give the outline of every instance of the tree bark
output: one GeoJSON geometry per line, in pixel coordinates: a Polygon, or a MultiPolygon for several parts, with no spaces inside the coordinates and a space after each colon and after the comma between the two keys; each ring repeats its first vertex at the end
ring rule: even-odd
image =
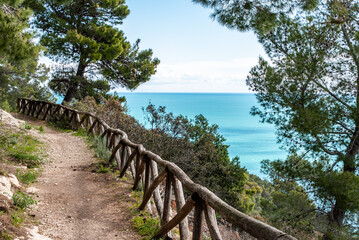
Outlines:
{"type": "Polygon", "coordinates": [[[64,99],[62,103],[62,105],[66,102],[71,102],[71,100],[75,98],[77,94],[79,85],[79,82],[78,82],[80,78],[84,78],[84,76],[85,70],[87,66],[86,63],[83,62],[83,60],[80,60],[77,70],[75,78],[69,79],[70,85],[67,91],[64,99]]]}
{"type": "MultiPolygon", "coordinates": [[[[336,202],[332,210],[328,214],[328,221],[329,223],[327,231],[324,236],[324,240],[332,240],[336,239],[338,232],[343,225],[343,223],[346,213],[346,209],[343,209],[343,202],[336,198],[336,202]]],[[[355,174],[356,169],[355,162],[356,155],[359,153],[359,143],[358,138],[359,132],[359,128],[356,128],[354,132],[354,136],[353,136],[345,155],[343,163],[343,172],[349,172],[355,174]]]]}
{"type": "Polygon", "coordinates": [[[69,102],[74,98],[75,98],[77,91],[76,87],[72,86],[70,86],[69,89],[68,89],[64,99],[62,103],[62,106],[65,102],[69,102]]]}

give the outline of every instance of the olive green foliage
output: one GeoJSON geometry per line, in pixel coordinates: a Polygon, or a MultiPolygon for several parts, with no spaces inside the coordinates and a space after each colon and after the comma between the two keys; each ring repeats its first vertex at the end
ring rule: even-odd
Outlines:
{"type": "Polygon", "coordinates": [[[125,106],[123,98],[113,97],[108,100],[103,98],[102,103],[97,104],[94,98],[85,98],[82,102],[77,102],[74,106],[83,111],[89,110],[101,118],[110,125],[125,131],[133,142],[139,143],[143,144],[145,148],[150,150],[159,155],[164,159],[174,162],[187,173],[192,180],[207,187],[214,192],[220,197],[234,206],[243,211],[251,211],[254,206],[253,198],[256,193],[261,191],[260,187],[254,182],[248,181],[248,175],[245,168],[241,167],[239,162],[239,158],[235,158],[231,160],[228,156],[228,146],[224,143],[225,139],[218,132],[218,126],[209,124],[207,119],[201,115],[192,120],[182,116],[175,116],[171,113],[167,113],[165,107],[156,107],[151,104],[144,110],[146,114],[146,119],[150,129],[147,129],[130,116],[125,113],[125,106]]]}
{"type": "Polygon", "coordinates": [[[126,87],[133,90],[140,84],[149,80],[151,75],[155,73],[159,60],[152,57],[152,49],[139,51],[139,40],[131,45],[118,27],[128,15],[129,11],[124,0],[113,0],[99,1],[87,0],[83,1],[65,0],[26,0],[26,5],[33,8],[34,14],[33,24],[42,31],[40,43],[47,48],[46,55],[62,65],[53,73],[49,86],[57,93],[65,96],[64,101],[70,102],[74,98],[81,99],[88,95],[95,96],[99,93],[104,94],[110,90],[110,85],[126,87]]]}
{"type": "MultiPolygon", "coordinates": [[[[255,204],[254,209],[251,214],[275,227],[282,230],[287,233],[300,239],[306,240],[317,239],[318,233],[314,230],[323,224],[323,220],[318,216],[316,211],[317,209],[314,203],[306,192],[303,187],[299,185],[294,181],[273,177],[269,173],[270,179],[262,179],[255,175],[250,175],[249,180],[257,183],[260,187],[262,191],[254,196],[255,200],[254,199],[255,204]]],[[[267,160],[262,162],[262,172],[268,174],[267,169],[264,165],[271,162],[267,160]]]]}
{"type": "MultiPolygon", "coordinates": [[[[16,131],[4,123],[0,128],[0,162],[3,164],[16,164],[16,166],[22,165],[26,165],[27,169],[17,170],[15,174],[20,181],[25,184],[30,184],[36,181],[40,169],[31,169],[32,167],[41,167],[43,153],[41,151],[41,143],[32,137],[27,135],[27,130],[24,128],[16,131]]],[[[0,215],[3,221],[2,223],[0,239],[13,239],[12,235],[16,236],[17,229],[12,226],[18,227],[28,219],[28,216],[25,212],[31,205],[36,203],[32,197],[20,191],[16,191],[12,197],[13,206],[9,204],[9,207],[5,201],[5,209],[2,205],[2,211],[0,211],[0,215]]],[[[0,169],[0,174],[7,175],[6,171],[0,169]]],[[[32,127],[31,125],[27,124],[27,126],[32,127]]]]}
{"type": "Polygon", "coordinates": [[[253,108],[252,113],[261,117],[263,121],[275,124],[277,128],[278,139],[295,157],[290,157],[285,161],[276,161],[271,165],[276,173],[301,184],[306,190],[314,193],[315,201],[319,203],[320,211],[327,213],[327,226],[324,239],[336,239],[347,230],[346,224],[352,225],[351,231],[357,231],[355,225],[346,217],[353,214],[357,215],[359,210],[359,199],[357,195],[359,172],[359,140],[358,136],[359,122],[359,40],[359,29],[358,20],[359,6],[357,1],[343,1],[339,0],[329,1],[272,1],[266,2],[256,1],[194,0],[214,9],[214,16],[224,25],[241,31],[252,30],[256,33],[268,56],[270,61],[260,58],[257,66],[253,67],[247,79],[247,83],[251,89],[257,93],[257,98],[261,106],[260,108],[253,108]]]}
{"type": "Polygon", "coordinates": [[[0,107],[7,111],[14,111],[18,97],[35,98],[41,100],[48,99],[51,95],[47,89],[43,84],[47,77],[48,69],[43,65],[37,63],[38,54],[41,48],[33,42],[34,32],[30,31],[28,22],[32,12],[30,9],[23,6],[23,0],[10,1],[4,0],[0,2],[0,91],[0,107]]]}
{"type": "Polygon", "coordinates": [[[149,216],[137,216],[130,221],[133,223],[133,227],[137,230],[140,235],[144,237],[146,237],[142,239],[149,239],[153,236],[159,231],[160,227],[160,223],[159,219],[156,219],[149,216]]]}
{"type": "Polygon", "coordinates": [[[1,0],[0,3],[1,7],[0,8],[0,59],[8,61],[10,63],[17,62],[33,57],[34,55],[37,56],[39,50],[37,46],[32,42],[33,35],[30,31],[26,31],[29,26],[28,21],[31,15],[31,10],[22,6],[24,0],[1,0]]]}
{"type": "Polygon", "coordinates": [[[108,150],[106,146],[105,140],[100,137],[96,137],[90,136],[88,138],[91,148],[93,148],[95,153],[95,157],[99,159],[100,160],[97,165],[98,170],[96,170],[100,173],[106,173],[112,168],[117,165],[116,161],[112,162],[109,162],[110,157],[112,152],[108,150]]]}
{"type": "Polygon", "coordinates": [[[60,115],[55,114],[57,115],[52,115],[49,119],[47,123],[50,126],[60,131],[67,132],[71,132],[76,129],[74,127],[69,121],[69,116],[60,114],[60,115]]]}
{"type": "Polygon", "coordinates": [[[36,201],[30,196],[29,196],[22,192],[17,191],[17,192],[14,193],[12,197],[13,204],[20,209],[23,210],[27,209],[27,208],[36,203],[36,201]]]}
{"type": "MultiPolygon", "coordinates": [[[[240,166],[239,157],[230,159],[228,155],[228,145],[225,144],[225,138],[218,133],[218,126],[214,124],[209,124],[208,120],[202,115],[197,116],[191,120],[182,116],[175,116],[171,113],[167,113],[165,107],[159,106],[157,109],[153,104],[149,104],[146,109],[144,109],[147,121],[151,126],[150,135],[152,135],[150,139],[151,149],[155,148],[155,152],[160,151],[162,157],[174,162],[180,167],[196,182],[207,187],[224,200],[244,212],[249,212],[253,210],[254,206],[253,198],[255,194],[260,193],[261,189],[255,182],[248,181],[248,175],[245,168],[240,166]],[[165,146],[171,146],[170,150],[165,146]]],[[[145,144],[149,144],[146,140],[145,144]]]]}
{"type": "Polygon", "coordinates": [[[142,202],[143,197],[143,193],[142,190],[137,189],[137,190],[132,192],[131,195],[134,202],[129,209],[134,217],[133,217],[131,221],[132,225],[136,230],[142,237],[141,239],[144,240],[148,240],[152,239],[155,234],[160,230],[160,219],[156,217],[152,216],[148,212],[144,211],[138,211],[138,209],[142,202]]]}
{"type": "Polygon", "coordinates": [[[55,100],[45,83],[49,69],[42,65],[37,63],[37,59],[30,60],[22,61],[21,65],[14,64],[10,65],[0,65],[0,108],[1,108],[8,112],[17,110],[16,107],[17,100],[19,97],[28,98],[39,100],[53,101],[55,100]]]}
{"type": "Polygon", "coordinates": [[[11,211],[10,216],[11,222],[13,225],[18,227],[25,221],[26,217],[26,216],[23,210],[22,209],[19,209],[11,211]]]}
{"type": "Polygon", "coordinates": [[[30,170],[26,171],[18,171],[16,172],[16,176],[22,183],[26,184],[30,184],[36,182],[37,177],[39,173],[38,171],[34,170],[30,170]]]}
{"type": "Polygon", "coordinates": [[[40,126],[38,129],[40,133],[44,133],[45,130],[43,126],[40,126]]]}
{"type": "Polygon", "coordinates": [[[87,142],[94,151],[95,152],[95,156],[99,161],[97,162],[96,169],[98,173],[106,173],[114,169],[115,166],[117,166],[117,162],[114,160],[113,162],[109,162],[110,157],[112,152],[107,149],[105,139],[100,137],[101,136],[94,136],[90,134],[85,130],[81,128],[82,129],[80,129],[74,133],[74,135],[84,137],[87,141],[87,142]]]}
{"type": "MultiPolygon", "coordinates": [[[[285,230],[285,232],[290,233],[298,237],[299,234],[306,234],[308,239],[312,239],[314,231],[314,223],[316,219],[315,206],[309,198],[302,187],[295,182],[275,180],[274,185],[274,189],[270,194],[270,198],[261,198],[260,205],[262,209],[261,214],[264,217],[274,226],[285,230]]],[[[299,238],[304,239],[303,236],[299,238]]]]}
{"type": "MultiPolygon", "coordinates": [[[[355,236],[358,236],[356,221],[358,216],[357,203],[359,195],[357,190],[359,185],[358,177],[349,172],[340,173],[335,171],[331,171],[324,172],[323,169],[325,167],[321,161],[311,163],[307,160],[297,155],[291,155],[284,161],[279,160],[273,161],[266,160],[262,162],[262,168],[263,172],[269,175],[276,182],[292,183],[297,190],[299,188],[292,181],[299,181],[304,187],[299,187],[300,191],[296,190],[295,195],[291,196],[298,202],[295,202],[296,206],[291,206],[291,212],[287,212],[288,219],[298,214],[302,211],[303,213],[307,211],[311,213],[316,210],[315,221],[311,220],[311,227],[320,231],[324,231],[328,228],[322,225],[328,225],[328,218],[323,216],[324,209],[332,207],[332,202],[336,199],[348,205],[340,205],[344,208],[348,210],[347,216],[340,228],[334,228],[335,233],[330,233],[332,237],[346,239],[356,239],[355,236]],[[306,195],[304,191],[312,189],[311,196],[318,204],[318,208],[311,208],[310,202],[305,199],[306,195]]],[[[299,217],[291,219],[300,222],[294,222],[301,224],[302,219],[299,217]]],[[[289,195],[284,195],[286,200],[292,199],[289,195]]],[[[299,230],[306,230],[301,226],[297,226],[299,230]]],[[[268,217],[273,209],[268,209],[268,217]]],[[[305,218],[312,218],[309,213],[305,218]]],[[[272,219],[276,215],[272,214],[272,219]]],[[[282,196],[277,194],[279,198],[282,196]]],[[[283,210],[285,214],[285,207],[283,210]]],[[[277,207],[281,205],[277,204],[277,207]]]]}

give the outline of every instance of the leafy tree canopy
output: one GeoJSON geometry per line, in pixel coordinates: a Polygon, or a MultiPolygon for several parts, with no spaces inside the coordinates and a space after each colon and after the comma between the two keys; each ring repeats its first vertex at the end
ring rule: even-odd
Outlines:
{"type": "Polygon", "coordinates": [[[29,21],[32,11],[24,5],[24,0],[0,0],[0,107],[8,111],[15,110],[16,103],[18,97],[22,97],[35,98],[43,100],[49,98],[50,94],[47,89],[43,84],[47,77],[48,70],[42,65],[38,65],[37,61],[39,52],[42,48],[34,42],[34,33],[29,30],[29,21]]]}
{"type": "Polygon", "coordinates": [[[269,198],[260,198],[261,215],[265,217],[276,227],[284,229],[288,233],[295,235],[300,239],[313,239],[313,232],[316,221],[315,206],[309,198],[302,187],[295,182],[291,181],[285,181],[277,179],[273,181],[273,188],[269,198]]]}
{"type": "Polygon", "coordinates": [[[17,62],[18,63],[23,60],[30,58],[36,58],[40,49],[32,41],[33,37],[33,33],[28,30],[28,21],[32,13],[30,9],[23,7],[23,0],[0,0],[0,60],[9,64],[13,62],[17,62]]]}
{"type": "Polygon", "coordinates": [[[252,113],[260,116],[262,120],[276,125],[278,138],[284,147],[288,148],[293,156],[285,161],[273,162],[270,166],[276,174],[298,181],[310,191],[314,191],[327,215],[327,226],[324,239],[338,239],[347,216],[359,213],[359,203],[357,192],[359,185],[359,57],[359,1],[334,0],[328,1],[303,0],[293,1],[261,1],[239,0],[235,1],[217,0],[193,0],[214,9],[213,16],[226,26],[242,31],[253,30],[266,51],[268,58],[260,58],[258,65],[252,69],[247,79],[247,84],[257,95],[261,108],[253,108],[252,113]]]}
{"type": "Polygon", "coordinates": [[[27,98],[31,98],[39,100],[54,100],[52,95],[45,83],[48,78],[47,77],[49,70],[45,65],[37,63],[37,59],[30,59],[21,63],[20,67],[16,64],[12,65],[0,66],[0,108],[1,108],[7,111],[15,111],[16,107],[17,99],[20,97],[27,98]]]}
{"type": "Polygon", "coordinates": [[[27,0],[27,5],[34,9],[35,15],[33,23],[36,27],[42,30],[42,34],[40,43],[47,48],[46,54],[56,62],[67,65],[58,68],[53,75],[50,86],[57,93],[65,95],[64,101],[71,101],[74,97],[81,98],[89,94],[94,95],[99,92],[107,92],[111,86],[120,86],[134,89],[140,84],[149,80],[154,73],[159,62],[157,58],[152,59],[152,49],[139,51],[139,39],[132,46],[127,40],[122,31],[117,28],[129,13],[124,0],[87,0],[83,1],[63,0],[27,0]]]}

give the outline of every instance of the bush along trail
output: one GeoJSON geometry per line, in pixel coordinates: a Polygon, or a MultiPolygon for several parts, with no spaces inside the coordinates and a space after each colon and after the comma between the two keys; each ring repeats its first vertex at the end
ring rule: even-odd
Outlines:
{"type": "MultiPolygon", "coordinates": [[[[1,239],[54,239],[142,239],[132,226],[135,213],[131,209],[135,208],[136,202],[135,197],[136,193],[130,190],[131,186],[126,178],[119,180],[116,174],[99,164],[99,159],[94,157],[94,150],[90,148],[83,138],[72,132],[67,132],[49,127],[43,122],[26,119],[26,124],[15,119],[8,118],[14,123],[9,131],[13,132],[20,127],[33,141],[40,142],[46,154],[48,160],[43,163],[40,173],[39,166],[26,169],[30,156],[16,156],[20,159],[17,163],[1,158],[1,174],[7,176],[15,176],[7,173],[12,171],[24,182],[23,186],[11,187],[15,190],[12,197],[7,199],[2,195],[1,202],[6,202],[0,210],[3,216],[7,215],[10,220],[8,225],[1,226],[1,239]],[[17,223],[14,219],[19,218],[14,214],[27,216],[28,221],[17,223]],[[24,189],[24,193],[19,189],[24,189]]],[[[9,120],[2,118],[2,131],[9,120]]],[[[7,157],[11,160],[17,157],[7,157]]],[[[16,117],[23,118],[23,116],[17,115],[16,117]]],[[[6,140],[12,137],[7,135],[6,140]]]]}

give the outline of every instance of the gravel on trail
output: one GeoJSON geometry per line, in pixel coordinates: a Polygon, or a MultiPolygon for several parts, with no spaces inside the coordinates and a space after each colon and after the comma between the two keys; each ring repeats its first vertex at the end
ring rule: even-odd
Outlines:
{"type": "MultiPolygon", "coordinates": [[[[130,208],[134,203],[130,182],[119,181],[111,174],[101,174],[92,172],[93,164],[97,162],[93,152],[81,137],[75,136],[71,133],[61,132],[48,127],[44,121],[34,121],[30,119],[25,119],[27,123],[38,126],[44,126],[45,130],[42,134],[32,129],[34,136],[44,143],[48,161],[43,165],[43,170],[36,183],[28,190],[36,194],[37,205],[33,211],[39,223],[38,228],[40,234],[52,239],[70,240],[71,239],[106,240],[127,239],[125,240],[142,239],[131,226],[131,212],[130,208]]],[[[25,116],[17,116],[23,119],[25,116]]],[[[29,239],[36,239],[35,236],[29,239]]]]}

